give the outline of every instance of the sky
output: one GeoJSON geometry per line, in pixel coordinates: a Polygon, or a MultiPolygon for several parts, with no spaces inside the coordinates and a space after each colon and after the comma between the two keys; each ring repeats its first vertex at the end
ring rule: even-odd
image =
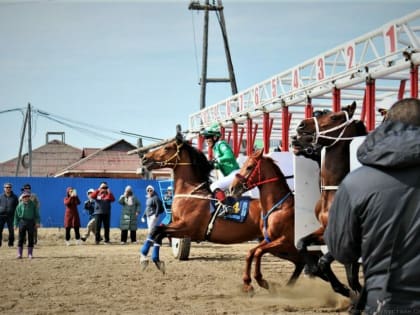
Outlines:
{"type": "MultiPolygon", "coordinates": [[[[122,1],[90,0],[9,1],[0,0],[0,163],[18,156],[27,106],[32,105],[32,149],[45,145],[47,132],[64,132],[66,144],[80,148],[103,148],[122,138],[135,145],[139,135],[164,139],[173,138],[177,124],[188,130],[188,116],[200,110],[200,81],[204,13],[187,9],[190,1],[176,0],[122,1]]],[[[224,14],[229,44],[238,90],[241,91],[346,42],[378,28],[392,20],[400,18],[420,8],[420,1],[363,0],[343,1],[277,0],[223,0],[224,14]]],[[[227,77],[227,67],[220,28],[214,12],[210,12],[208,55],[208,77],[227,77]]],[[[207,107],[232,95],[230,84],[210,82],[207,86],[207,107]]],[[[28,135],[25,131],[22,153],[28,152],[28,135]]],[[[142,144],[147,145],[154,142],[145,138],[142,144]]],[[[49,140],[58,138],[52,135],[49,140]]]]}

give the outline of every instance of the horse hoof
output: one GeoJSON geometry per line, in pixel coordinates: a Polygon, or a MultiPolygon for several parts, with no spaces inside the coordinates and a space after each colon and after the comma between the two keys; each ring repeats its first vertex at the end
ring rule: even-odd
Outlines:
{"type": "Polygon", "coordinates": [[[155,264],[158,270],[160,270],[164,275],[166,270],[165,263],[163,261],[156,261],[155,264]]]}
{"type": "Polygon", "coordinates": [[[253,297],[255,294],[254,287],[253,289],[252,285],[244,285],[243,290],[244,292],[248,294],[249,297],[253,297]]]}
{"type": "Polygon", "coordinates": [[[146,256],[141,255],[140,257],[140,261],[141,269],[143,272],[147,267],[149,263],[149,261],[146,256]]]}
{"type": "Polygon", "coordinates": [[[258,281],[257,281],[260,287],[261,287],[268,290],[269,289],[269,285],[267,281],[265,280],[260,280],[258,281]]]}

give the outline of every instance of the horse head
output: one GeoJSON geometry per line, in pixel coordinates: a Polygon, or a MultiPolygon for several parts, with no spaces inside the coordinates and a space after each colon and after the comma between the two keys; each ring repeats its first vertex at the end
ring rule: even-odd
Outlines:
{"type": "Polygon", "coordinates": [[[284,176],[278,167],[272,159],[263,155],[264,150],[262,149],[252,154],[243,164],[241,168],[235,176],[230,186],[230,194],[235,197],[239,197],[245,192],[255,187],[260,186],[266,183],[274,182],[284,178],[284,183],[285,181],[284,176]]]}
{"type": "Polygon", "coordinates": [[[328,112],[330,111],[316,112],[314,117],[302,120],[297,129],[297,135],[292,140],[292,144],[298,153],[304,151],[307,147],[317,148],[324,147],[322,146],[330,147],[342,140],[351,140],[353,136],[366,135],[366,128],[361,127],[362,123],[359,121],[352,119],[356,108],[356,101],[351,104],[342,108],[340,112],[328,112]]]}
{"type": "Polygon", "coordinates": [[[175,138],[163,144],[155,150],[145,153],[142,158],[142,165],[149,170],[164,168],[174,168],[180,163],[181,159],[181,149],[184,143],[184,142],[179,139],[175,138]]]}
{"type": "Polygon", "coordinates": [[[194,178],[199,181],[209,181],[210,173],[213,167],[207,159],[205,155],[192,146],[187,141],[183,139],[182,135],[178,133],[174,139],[166,142],[156,149],[145,154],[142,159],[142,165],[149,170],[164,168],[172,168],[177,175],[180,176],[193,175],[194,178]],[[180,167],[182,167],[182,173],[186,173],[181,175],[180,167]]]}

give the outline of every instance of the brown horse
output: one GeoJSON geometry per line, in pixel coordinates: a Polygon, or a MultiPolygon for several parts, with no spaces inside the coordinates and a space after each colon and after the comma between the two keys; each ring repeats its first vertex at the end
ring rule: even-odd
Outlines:
{"type": "Polygon", "coordinates": [[[235,197],[241,196],[244,192],[257,186],[260,192],[260,200],[262,207],[262,213],[263,223],[262,230],[265,238],[255,247],[250,250],[246,258],[246,265],[243,277],[244,284],[243,289],[247,292],[252,292],[253,288],[251,284],[251,268],[252,260],[255,259],[255,267],[254,278],[261,287],[268,289],[268,284],[261,272],[261,262],[262,256],[266,253],[270,253],[275,256],[291,261],[295,265],[295,269],[287,284],[290,285],[294,284],[304,268],[305,262],[303,256],[299,254],[294,244],[294,197],[281,170],[271,158],[263,156],[263,150],[255,153],[247,159],[231,184],[230,189],[230,193],[235,197]]]}
{"type": "MultiPolygon", "coordinates": [[[[321,225],[319,229],[299,240],[297,246],[300,253],[304,255],[308,253],[306,248],[310,245],[321,245],[325,244],[323,237],[324,232],[328,223],[328,213],[334,198],[338,186],[350,170],[350,142],[354,137],[368,134],[364,125],[361,121],[352,119],[357,104],[354,102],[346,107],[339,112],[327,112],[316,117],[303,120],[297,128],[297,137],[293,140],[292,145],[296,146],[298,150],[309,145],[325,147],[325,155],[321,165],[321,196],[315,207],[315,215],[321,225]]],[[[333,273],[330,265],[334,259],[329,252],[320,259],[318,265],[314,265],[310,259],[306,259],[310,271],[316,273],[320,271],[326,275],[332,286],[335,291],[345,296],[349,297],[352,292],[337,279],[333,273]]],[[[345,265],[350,287],[357,293],[362,289],[358,279],[359,264],[345,265]]]]}
{"type": "Polygon", "coordinates": [[[179,135],[174,140],[170,141],[153,151],[146,153],[142,159],[143,166],[149,170],[161,168],[172,168],[174,181],[174,196],[172,206],[172,222],[167,225],[158,226],[151,232],[150,239],[156,244],[161,244],[164,237],[187,238],[197,242],[206,241],[223,244],[230,244],[253,240],[263,237],[260,229],[261,221],[261,208],[259,200],[251,200],[248,214],[244,222],[240,223],[226,219],[210,212],[210,202],[215,201],[209,188],[210,174],[213,168],[203,153],[194,148],[179,135]]]}

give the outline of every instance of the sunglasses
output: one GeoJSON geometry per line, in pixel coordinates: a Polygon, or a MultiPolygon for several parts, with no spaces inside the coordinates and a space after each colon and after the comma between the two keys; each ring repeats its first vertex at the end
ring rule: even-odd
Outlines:
{"type": "Polygon", "coordinates": [[[4,188],[11,189],[13,187],[9,186],[5,186],[4,188]]]}
{"type": "Polygon", "coordinates": [[[109,189],[107,188],[109,187],[106,186],[102,187],[102,189],[109,189]]]}
{"type": "Polygon", "coordinates": [[[148,189],[147,192],[152,192],[153,190],[152,189],[148,189]]]}

